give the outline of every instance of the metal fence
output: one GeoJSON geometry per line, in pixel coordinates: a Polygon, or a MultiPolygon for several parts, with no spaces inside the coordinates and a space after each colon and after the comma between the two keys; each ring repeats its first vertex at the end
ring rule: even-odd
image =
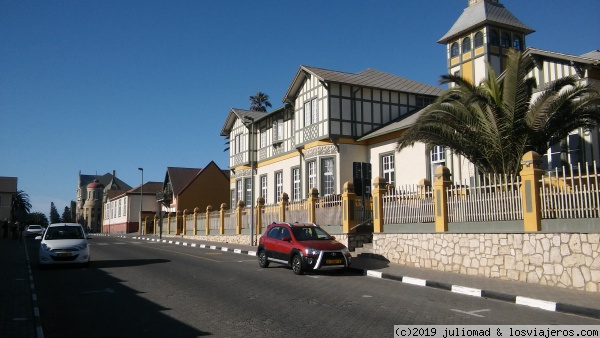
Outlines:
{"type": "Polygon", "coordinates": [[[542,218],[548,219],[559,218],[569,219],[574,218],[600,218],[600,177],[595,160],[592,166],[585,165],[583,168],[580,164],[575,168],[571,167],[558,169],[548,173],[542,178],[541,193],[541,198],[542,218]]]}
{"type": "Polygon", "coordinates": [[[394,224],[423,223],[434,222],[434,212],[433,195],[431,187],[418,185],[405,185],[390,190],[382,196],[384,224],[394,224]]]}
{"type": "Polygon", "coordinates": [[[322,226],[341,226],[342,220],[342,195],[327,195],[319,199],[319,200],[316,204],[315,215],[316,223],[322,226]]]}
{"type": "Polygon", "coordinates": [[[448,203],[449,222],[475,222],[496,221],[523,220],[522,201],[520,187],[520,178],[511,176],[501,175],[481,175],[475,180],[471,186],[466,185],[456,185],[447,189],[448,203]]]}

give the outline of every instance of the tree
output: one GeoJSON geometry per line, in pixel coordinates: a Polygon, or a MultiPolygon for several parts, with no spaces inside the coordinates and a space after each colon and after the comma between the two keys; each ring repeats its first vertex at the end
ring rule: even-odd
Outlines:
{"type": "Polygon", "coordinates": [[[51,202],[50,219],[50,223],[60,223],[61,221],[61,219],[56,207],[55,206],[53,202],[51,202]]]}
{"type": "Polygon", "coordinates": [[[28,225],[33,224],[41,225],[45,227],[48,226],[49,222],[47,216],[44,214],[40,212],[32,212],[34,213],[29,213],[27,219],[27,223],[28,225]]]}
{"type": "Polygon", "coordinates": [[[62,223],[71,223],[72,221],[71,209],[67,206],[66,206],[62,215],[61,220],[62,223]]]}
{"type": "Polygon", "coordinates": [[[412,127],[398,139],[397,150],[410,146],[417,142],[424,142],[429,150],[434,146],[444,146],[465,157],[483,172],[493,174],[518,174],[522,156],[530,150],[544,155],[550,146],[566,138],[570,132],[579,128],[592,128],[600,122],[600,92],[590,86],[579,85],[575,77],[565,77],[550,84],[533,99],[533,91],[536,82],[534,78],[527,78],[528,61],[519,51],[511,50],[508,55],[506,69],[498,79],[489,65],[489,77],[479,86],[474,86],[469,81],[458,76],[450,75],[443,75],[440,83],[453,83],[457,85],[446,91],[433,103],[425,108],[412,127]]]}
{"type": "Polygon", "coordinates": [[[12,221],[18,221],[24,223],[32,205],[31,205],[28,194],[21,190],[19,190],[13,194],[11,201],[10,217],[12,221]]]}
{"type": "Polygon", "coordinates": [[[272,107],[271,103],[267,100],[269,100],[269,96],[266,94],[260,91],[259,90],[255,96],[250,96],[249,99],[251,103],[250,108],[250,110],[255,111],[265,112],[267,111],[267,107],[272,107]]]}

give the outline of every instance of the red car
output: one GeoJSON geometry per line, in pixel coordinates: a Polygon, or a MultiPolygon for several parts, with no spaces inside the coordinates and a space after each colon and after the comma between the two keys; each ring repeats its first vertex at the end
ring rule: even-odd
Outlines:
{"type": "Polygon", "coordinates": [[[350,266],[352,257],[346,246],[339,242],[332,236],[318,226],[312,223],[274,223],[269,225],[264,233],[260,238],[257,253],[259,266],[266,269],[271,262],[282,264],[290,266],[295,274],[300,275],[309,270],[334,269],[345,269],[350,266]]]}

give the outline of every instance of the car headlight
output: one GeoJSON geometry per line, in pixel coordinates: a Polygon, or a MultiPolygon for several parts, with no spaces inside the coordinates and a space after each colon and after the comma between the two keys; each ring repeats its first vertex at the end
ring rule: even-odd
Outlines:
{"type": "Polygon", "coordinates": [[[305,251],[306,255],[320,255],[321,251],[322,250],[319,250],[311,248],[306,248],[305,251]]]}
{"type": "Polygon", "coordinates": [[[87,243],[84,243],[79,245],[78,244],[77,249],[81,250],[85,250],[87,247],[87,243]]]}
{"type": "Polygon", "coordinates": [[[346,247],[345,247],[341,250],[342,254],[343,252],[344,254],[349,253],[349,249],[346,247]]]}
{"type": "Polygon", "coordinates": [[[44,251],[51,251],[51,249],[46,243],[42,243],[41,245],[41,249],[44,251]]]}

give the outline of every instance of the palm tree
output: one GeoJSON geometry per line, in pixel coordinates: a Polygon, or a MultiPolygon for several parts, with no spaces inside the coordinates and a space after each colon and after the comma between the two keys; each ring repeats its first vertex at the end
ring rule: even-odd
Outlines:
{"type": "Polygon", "coordinates": [[[18,190],[12,197],[10,215],[12,221],[17,220],[23,223],[30,210],[32,206],[30,202],[28,194],[21,190],[18,190]]]}
{"type": "Polygon", "coordinates": [[[398,139],[397,149],[400,150],[417,142],[424,142],[429,150],[434,146],[445,146],[451,148],[455,153],[463,156],[475,165],[481,171],[492,174],[515,174],[519,173],[521,157],[530,150],[544,155],[550,146],[566,138],[570,132],[579,128],[592,128],[600,122],[600,92],[595,88],[578,84],[577,79],[573,77],[565,77],[550,84],[533,98],[536,79],[527,76],[528,62],[519,51],[511,50],[508,55],[506,70],[502,74],[500,78],[496,78],[493,68],[489,67],[489,77],[479,86],[475,86],[465,79],[452,75],[441,76],[441,83],[453,83],[457,85],[445,92],[432,104],[424,109],[412,127],[398,139]]]}
{"type": "Polygon", "coordinates": [[[259,90],[255,96],[250,96],[249,99],[251,103],[250,108],[250,110],[255,111],[265,112],[267,111],[267,107],[272,107],[271,103],[267,100],[269,100],[269,96],[266,94],[260,91],[259,90]]]}

